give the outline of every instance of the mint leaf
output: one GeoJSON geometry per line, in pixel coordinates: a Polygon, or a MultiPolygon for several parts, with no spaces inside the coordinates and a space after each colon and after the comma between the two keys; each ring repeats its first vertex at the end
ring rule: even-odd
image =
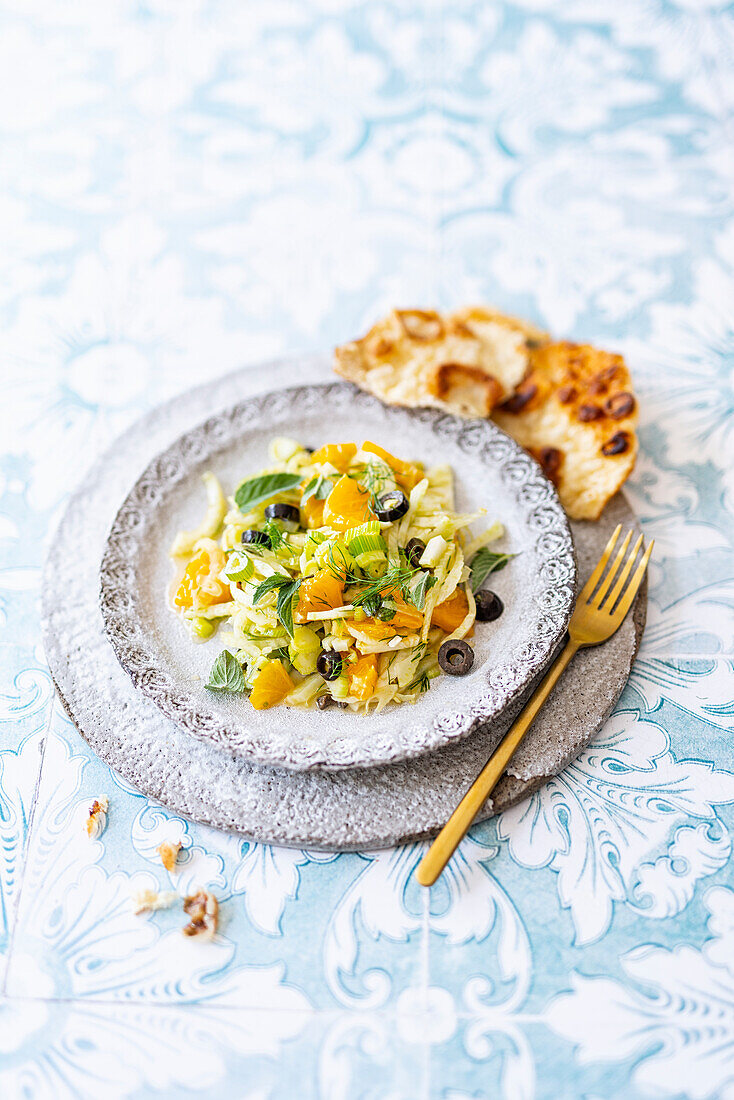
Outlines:
{"type": "Polygon", "coordinates": [[[288,584],[280,587],[277,600],[277,613],[280,620],[291,639],[294,633],[293,622],[293,609],[294,601],[299,585],[299,581],[293,581],[288,584]]]}
{"type": "Polygon", "coordinates": [[[418,581],[410,591],[409,598],[417,609],[423,610],[427,593],[437,582],[436,578],[427,573],[423,573],[418,581]]]}
{"type": "Polygon", "coordinates": [[[304,490],[301,499],[301,505],[304,505],[311,496],[318,500],[326,499],[332,488],[332,482],[321,475],[317,475],[309,481],[304,490]]]}
{"type": "Polygon", "coordinates": [[[245,680],[242,668],[237,660],[229,651],[225,650],[217,657],[212,666],[206,688],[213,691],[239,693],[245,691],[245,680]]]}
{"type": "Polygon", "coordinates": [[[493,572],[503,569],[516,554],[491,552],[488,548],[482,547],[474,556],[471,563],[471,584],[473,593],[477,592],[486,578],[493,572]]]}
{"type": "Polygon", "coordinates": [[[253,596],[253,604],[257,604],[269,591],[279,590],[276,604],[276,613],[289,636],[293,638],[293,608],[294,598],[298,589],[300,582],[279,574],[267,578],[259,584],[253,596]]]}
{"type": "Polygon", "coordinates": [[[235,501],[241,512],[245,513],[254,507],[275,495],[289,491],[297,487],[301,481],[301,475],[290,473],[275,473],[257,477],[243,482],[238,488],[235,494],[235,501]]]}
{"type": "Polygon", "coordinates": [[[253,605],[255,605],[267,594],[288,584],[292,583],[289,577],[282,574],[276,574],[268,577],[258,584],[253,595],[253,605]]]}

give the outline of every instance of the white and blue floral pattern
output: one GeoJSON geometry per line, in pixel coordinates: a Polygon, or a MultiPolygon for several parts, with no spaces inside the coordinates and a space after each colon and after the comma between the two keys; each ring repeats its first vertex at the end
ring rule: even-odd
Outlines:
{"type": "Polygon", "coordinates": [[[730,741],[734,717],[734,169],[730,131],[734,94],[734,9],[723,0],[435,0],[424,4],[386,0],[74,0],[0,0],[0,654],[0,1096],[5,1100],[208,1098],[363,1100],[518,1100],[609,1097],[708,1100],[734,1097],[734,777],[730,741]],[[189,384],[284,351],[325,348],[359,331],[389,304],[455,304],[482,299],[627,354],[641,395],[641,456],[628,492],[648,536],[656,538],[647,633],[627,690],[602,733],[574,764],[521,805],[474,830],[430,896],[411,877],[423,847],[341,856],[260,847],[174,817],[123,783],[94,757],[57,704],[39,645],[39,586],[45,539],[71,488],[97,453],[138,415],[189,384]],[[206,882],[221,900],[221,930],[210,946],[182,939],[180,910],[134,917],[129,896],[146,885],[180,892],[206,882]],[[111,802],[107,831],[90,841],[81,828],[90,799],[105,792],[111,802]],[[181,872],[169,877],[155,854],[162,839],[182,841],[181,872]]]}

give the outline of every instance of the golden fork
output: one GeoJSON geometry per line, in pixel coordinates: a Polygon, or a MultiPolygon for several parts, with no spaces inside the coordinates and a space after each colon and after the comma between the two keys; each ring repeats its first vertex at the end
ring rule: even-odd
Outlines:
{"type": "Polygon", "coordinates": [[[562,673],[580,648],[600,644],[613,635],[623,622],[641,585],[655,541],[648,546],[628,583],[629,577],[643,542],[642,534],[625,560],[633,532],[628,532],[602,581],[602,576],[614,550],[622,528],[619,524],[608,542],[596,567],[578,598],[569,626],[569,641],[505,737],[432,844],[417,869],[416,876],[421,885],[430,886],[436,881],[471,825],[476,815],[504,772],[509,762],[562,673]]]}

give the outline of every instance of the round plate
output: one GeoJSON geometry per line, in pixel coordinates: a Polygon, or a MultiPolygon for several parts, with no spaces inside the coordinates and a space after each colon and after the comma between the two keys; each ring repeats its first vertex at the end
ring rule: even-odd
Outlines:
{"type": "MultiPolygon", "coordinates": [[[[265,378],[246,370],[212,381],[161,406],[138,422],[100,459],[71,498],[50,546],[43,582],[43,638],[50,669],[68,713],[94,751],[134,787],[178,813],[204,824],[232,830],[251,840],[312,849],[337,850],[374,849],[426,837],[441,827],[485,762],[522,702],[521,698],[495,722],[460,743],[412,760],[381,768],[300,772],[259,766],[195,740],[169,720],[136,688],[119,664],[105,636],[99,605],[99,563],[109,526],[129,486],[131,469],[142,468],[159,451],[203,416],[268,386],[287,385],[295,379],[329,377],[329,362],[319,357],[272,364],[265,378]]],[[[548,700],[512,761],[512,775],[505,776],[477,816],[480,820],[519,801],[568,764],[588,744],[622,692],[644,626],[646,603],[644,585],[628,618],[608,643],[579,652],[548,700]]],[[[587,577],[615,525],[632,526],[635,519],[621,494],[608,505],[599,523],[576,522],[572,525],[581,578],[587,577]]]]}
{"type": "Polygon", "coordinates": [[[575,562],[569,525],[553,488],[530,457],[490,421],[466,421],[431,410],[392,409],[345,383],[286,389],[241,402],[182,435],[149,464],[122,505],[112,525],[101,565],[101,606],[107,634],[118,659],[136,685],[169,718],[200,739],[257,762],[295,769],[366,767],[410,758],[460,740],[502,712],[546,663],[567,627],[573,598],[575,562]],[[193,645],[181,620],[168,608],[167,595],[173,569],[167,551],[177,531],[193,527],[205,508],[201,472],[212,469],[230,494],[245,477],[266,466],[269,439],[286,434],[315,447],[331,439],[373,439],[400,455],[432,464],[447,463],[455,470],[458,511],[486,508],[489,519],[500,518],[507,532],[499,546],[518,555],[492,582],[507,608],[499,621],[479,627],[474,639],[476,661],[468,677],[441,676],[413,707],[393,707],[365,716],[343,711],[323,712],[281,707],[256,713],[244,699],[207,693],[204,684],[222,642],[193,645]]]}

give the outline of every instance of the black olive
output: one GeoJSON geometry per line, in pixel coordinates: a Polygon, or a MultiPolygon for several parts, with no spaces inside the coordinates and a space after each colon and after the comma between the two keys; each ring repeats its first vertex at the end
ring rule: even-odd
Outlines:
{"type": "Polygon", "coordinates": [[[476,604],[476,616],[477,620],[486,622],[493,621],[500,617],[504,609],[504,604],[497,594],[489,590],[482,590],[475,596],[476,604]]]}
{"type": "Polygon", "coordinates": [[[367,616],[372,617],[378,616],[382,607],[382,599],[380,595],[376,593],[369,596],[363,601],[362,606],[367,616]]]}
{"type": "Polygon", "coordinates": [[[318,697],[316,701],[317,709],[324,710],[332,706],[336,706],[342,708],[346,708],[348,704],[342,701],[336,700],[331,696],[327,694],[318,697]]]}
{"type": "Polygon", "coordinates": [[[283,503],[275,503],[265,507],[265,518],[271,520],[277,520],[281,521],[284,527],[291,532],[297,530],[300,525],[300,516],[299,509],[295,506],[283,503]]]}
{"type": "Polygon", "coordinates": [[[466,675],[470,670],[474,662],[474,650],[464,640],[446,640],[438,650],[438,661],[442,670],[451,675],[466,675]]]}
{"type": "Polygon", "coordinates": [[[413,538],[409,540],[405,550],[405,554],[409,564],[416,569],[419,565],[421,556],[425,550],[425,544],[421,539],[413,538]]]}
{"type": "Polygon", "coordinates": [[[246,529],[241,536],[241,542],[244,544],[255,544],[264,546],[269,548],[271,544],[270,536],[265,532],[254,529],[246,529]]]}
{"type": "Polygon", "coordinates": [[[375,511],[378,519],[384,522],[391,522],[400,518],[406,514],[409,507],[409,500],[401,490],[395,490],[384,494],[378,499],[375,511]]]}
{"type": "Polygon", "coordinates": [[[341,655],[335,652],[327,651],[322,651],[317,658],[317,670],[325,680],[329,681],[337,679],[340,675],[342,670],[343,660],[341,655]]]}

